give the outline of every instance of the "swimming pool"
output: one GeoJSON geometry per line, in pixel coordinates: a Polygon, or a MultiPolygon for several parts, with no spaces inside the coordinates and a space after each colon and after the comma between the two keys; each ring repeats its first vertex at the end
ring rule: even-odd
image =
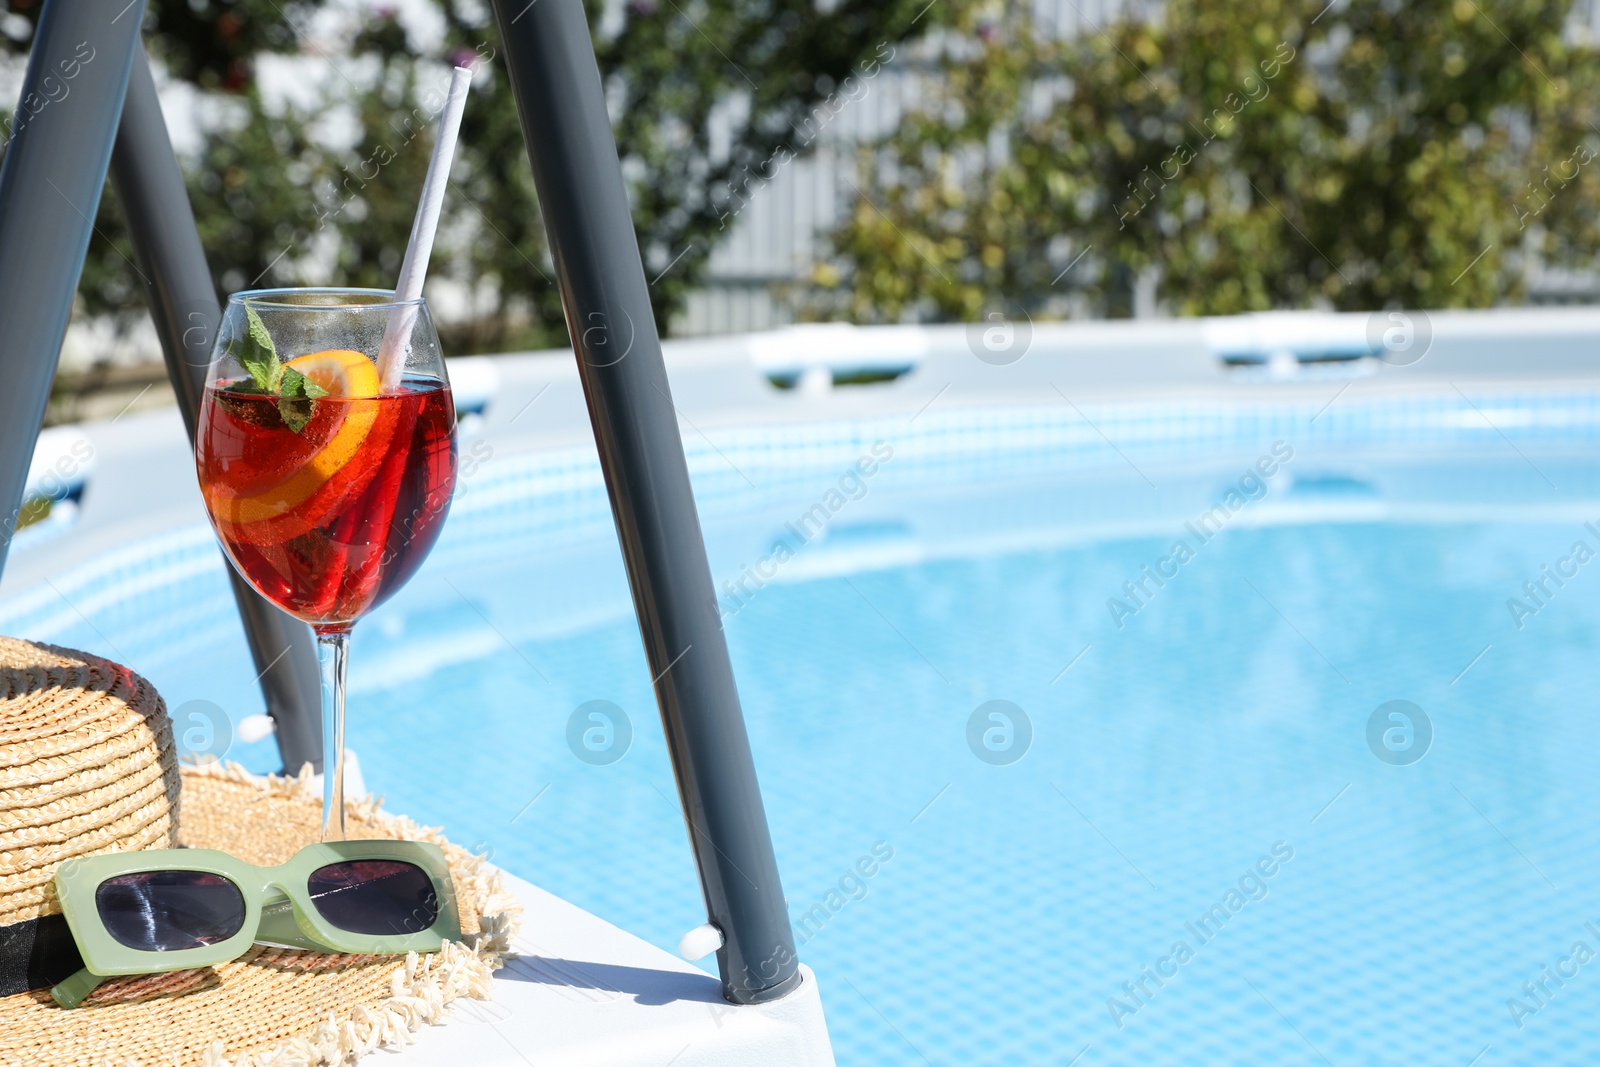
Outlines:
{"type": "MultiPolygon", "coordinates": [[[[1524,392],[1285,405],[1026,406],[722,432],[687,446],[801,957],[818,972],[840,1064],[1576,1062],[1600,1029],[1600,938],[1595,640],[1600,610],[1600,396],[1524,392]]],[[[666,947],[705,917],[593,451],[479,450],[438,548],[415,581],[357,631],[350,730],[368,782],[398,809],[493,851],[495,862],[666,947]]],[[[77,645],[129,661],[162,689],[191,748],[209,743],[186,703],[212,700],[236,718],[260,708],[244,643],[210,532],[198,527],[126,548],[0,607],[0,631],[77,645]]],[[[275,766],[269,742],[232,750],[255,770],[275,766]]]]}

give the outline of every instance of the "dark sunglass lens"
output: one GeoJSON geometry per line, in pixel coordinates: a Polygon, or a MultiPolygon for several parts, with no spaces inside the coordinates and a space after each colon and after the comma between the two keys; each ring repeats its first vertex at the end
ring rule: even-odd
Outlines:
{"type": "Polygon", "coordinates": [[[210,873],[178,870],[123,875],[103,881],[96,890],[96,907],[106,931],[123,946],[145,951],[172,951],[202,947],[222,941],[239,932],[245,920],[245,901],[239,888],[227,878],[210,873]]]}
{"type": "Polygon", "coordinates": [[[421,868],[407,862],[384,860],[358,860],[327,865],[313,872],[308,881],[308,893],[321,915],[334,926],[353,933],[373,935],[401,935],[428,930],[438,918],[439,904],[431,879],[421,868]]]}

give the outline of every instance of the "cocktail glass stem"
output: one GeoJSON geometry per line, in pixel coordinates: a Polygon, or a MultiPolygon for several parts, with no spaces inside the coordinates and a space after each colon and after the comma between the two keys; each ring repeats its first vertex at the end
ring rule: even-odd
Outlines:
{"type": "Polygon", "coordinates": [[[323,729],[323,817],[322,838],[324,842],[345,841],[345,817],[343,791],[345,698],[350,630],[347,626],[340,628],[317,628],[317,642],[321,682],[321,702],[323,729]]]}

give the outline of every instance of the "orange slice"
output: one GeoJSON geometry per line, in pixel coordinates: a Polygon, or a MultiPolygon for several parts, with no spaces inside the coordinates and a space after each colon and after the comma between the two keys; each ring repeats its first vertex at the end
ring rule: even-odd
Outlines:
{"type": "Polygon", "coordinates": [[[286,363],[326,390],[330,398],[342,398],[343,417],[330,439],[281,482],[263,491],[248,495],[236,495],[220,484],[207,489],[208,504],[216,517],[235,524],[248,524],[272,519],[287,513],[308,500],[355,457],[368,436],[380,409],[375,397],[380,393],[380,378],[376,367],[364,354],[349,350],[329,350],[298,357],[286,363]]]}
{"type": "Polygon", "coordinates": [[[380,380],[377,368],[366,355],[352,350],[328,350],[293,358],[287,364],[335,396],[357,398],[379,395],[380,380]]]}

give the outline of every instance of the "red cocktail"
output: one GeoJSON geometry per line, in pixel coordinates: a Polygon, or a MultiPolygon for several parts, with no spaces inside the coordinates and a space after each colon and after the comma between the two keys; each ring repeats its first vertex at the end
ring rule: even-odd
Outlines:
{"type": "Polygon", "coordinates": [[[214,524],[228,556],[254,587],[283,610],[320,628],[345,628],[400,587],[420,565],[436,539],[450,503],[456,469],[453,402],[447,385],[413,380],[396,393],[354,399],[331,395],[317,401],[316,411],[297,434],[286,425],[272,396],[228,393],[227,383],[207,387],[197,439],[199,477],[214,524]]]}
{"type": "Polygon", "coordinates": [[[202,496],[223,548],[241,575],[266,599],[314,627],[322,672],[324,744],[324,839],[343,838],[342,772],[344,699],[349,633],[355,620],[394,593],[417,569],[437,538],[448,509],[456,474],[455,412],[432,324],[422,300],[395,301],[389,293],[365,290],[267,290],[233,295],[218,334],[196,434],[196,460],[202,496]]]}

